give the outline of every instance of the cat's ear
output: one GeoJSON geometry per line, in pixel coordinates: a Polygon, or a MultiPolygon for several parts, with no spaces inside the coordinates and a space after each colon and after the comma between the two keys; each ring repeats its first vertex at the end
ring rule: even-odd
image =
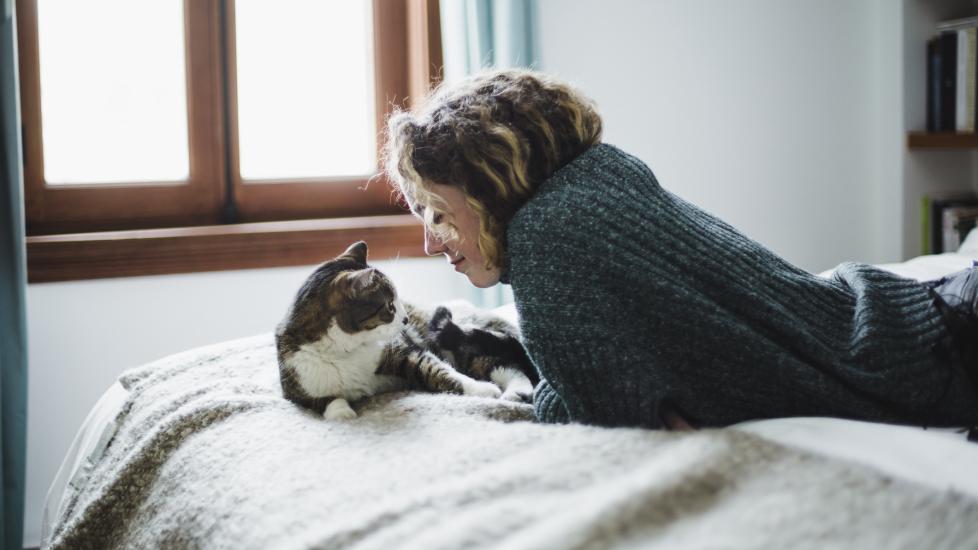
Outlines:
{"type": "Polygon", "coordinates": [[[351,286],[354,292],[358,294],[363,292],[375,285],[375,280],[377,276],[377,271],[372,268],[362,269],[351,274],[351,286]]]}
{"type": "Polygon", "coordinates": [[[366,264],[368,248],[366,243],[363,241],[358,241],[358,242],[351,244],[344,253],[339,256],[337,259],[347,257],[359,263],[366,264]]]}

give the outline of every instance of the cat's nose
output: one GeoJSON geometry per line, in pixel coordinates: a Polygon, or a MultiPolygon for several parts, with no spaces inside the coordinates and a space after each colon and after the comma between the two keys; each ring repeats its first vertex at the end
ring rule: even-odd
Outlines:
{"type": "Polygon", "coordinates": [[[403,319],[403,324],[407,325],[409,321],[406,315],[403,319]]]}

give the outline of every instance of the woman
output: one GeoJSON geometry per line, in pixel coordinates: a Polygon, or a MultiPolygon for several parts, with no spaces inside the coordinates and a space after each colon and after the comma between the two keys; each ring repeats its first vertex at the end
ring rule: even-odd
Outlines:
{"type": "Polygon", "coordinates": [[[651,427],[721,426],[756,418],[817,415],[902,423],[961,425],[978,423],[978,398],[975,381],[978,335],[978,270],[972,269],[946,281],[923,285],[865,265],[843,263],[828,280],[793,266],[723,222],[664,190],[641,160],[601,141],[601,120],[590,101],[551,76],[527,71],[503,71],[481,75],[436,91],[419,113],[396,113],[388,123],[387,170],[414,213],[424,221],[426,253],[443,255],[477,287],[511,283],[527,348],[543,379],[533,395],[539,421],[651,427]]]}

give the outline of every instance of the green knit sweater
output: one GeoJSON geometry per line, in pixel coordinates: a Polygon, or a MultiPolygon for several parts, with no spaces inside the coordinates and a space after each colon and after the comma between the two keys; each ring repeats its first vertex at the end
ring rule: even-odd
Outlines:
{"type": "Polygon", "coordinates": [[[828,280],[793,266],[725,223],[663,189],[643,162],[606,143],[587,150],[544,182],[508,225],[507,243],[510,266],[503,279],[512,285],[526,346],[543,379],[534,396],[536,416],[543,422],[573,421],[600,425],[662,427],[657,408],[668,399],[690,421],[702,426],[720,426],[750,419],[786,416],[833,416],[889,422],[961,425],[978,422],[978,403],[964,375],[940,359],[934,348],[948,333],[925,286],[864,264],[842,264],[828,280]]]}

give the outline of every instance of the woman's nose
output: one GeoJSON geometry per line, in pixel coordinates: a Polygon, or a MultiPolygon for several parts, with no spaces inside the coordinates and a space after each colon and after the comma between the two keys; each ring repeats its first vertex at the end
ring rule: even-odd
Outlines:
{"type": "Polygon", "coordinates": [[[428,227],[425,227],[424,234],[424,247],[426,255],[436,255],[444,253],[446,249],[443,242],[430,231],[428,227]]]}

